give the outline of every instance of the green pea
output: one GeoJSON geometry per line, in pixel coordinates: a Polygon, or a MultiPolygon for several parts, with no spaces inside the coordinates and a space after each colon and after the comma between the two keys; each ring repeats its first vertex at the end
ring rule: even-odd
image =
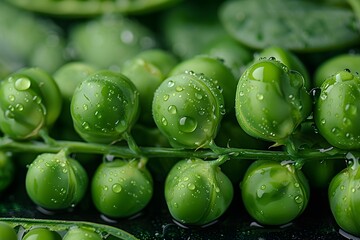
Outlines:
{"type": "Polygon", "coordinates": [[[80,228],[72,228],[67,232],[63,238],[63,240],[101,240],[103,239],[99,234],[95,232],[91,229],[84,228],[78,227],[80,228]]]}
{"type": "Polygon", "coordinates": [[[60,240],[62,239],[59,233],[50,230],[46,228],[34,228],[29,231],[23,236],[22,240],[60,240]]]}
{"type": "Polygon", "coordinates": [[[83,197],[87,189],[88,179],[85,169],[81,166],[79,162],[66,155],[65,151],[61,151],[57,154],[49,153],[44,153],[39,155],[29,166],[26,176],[25,184],[28,195],[33,202],[39,206],[49,210],[54,210],[70,208],[78,204],[83,197]]]}
{"type": "Polygon", "coordinates": [[[349,163],[349,166],[344,169],[335,176],[331,181],[328,190],[328,196],[331,210],[332,214],[336,221],[339,226],[347,232],[355,235],[360,237],[360,222],[358,217],[360,213],[360,196],[359,192],[360,178],[360,171],[358,159],[352,158],[351,163],[349,163]]]}
{"type": "Polygon", "coordinates": [[[281,225],[289,223],[301,215],[307,206],[309,200],[310,190],[307,180],[301,171],[295,168],[294,164],[289,164],[266,160],[258,160],[252,163],[246,172],[243,180],[240,184],[241,194],[244,205],[248,213],[258,222],[265,225],[281,225]]]}
{"type": "Polygon", "coordinates": [[[152,106],[152,110],[155,123],[160,130],[169,140],[172,146],[177,147],[191,148],[208,147],[210,146],[217,132],[219,124],[225,111],[221,92],[213,82],[203,75],[196,74],[192,72],[186,72],[166,78],[157,89],[154,95],[152,106]]]}
{"type": "Polygon", "coordinates": [[[245,132],[254,137],[269,141],[275,142],[275,145],[283,145],[299,125],[303,121],[308,117],[312,109],[312,101],[310,95],[305,86],[305,82],[304,78],[299,72],[290,70],[283,64],[273,59],[263,59],[249,66],[240,79],[237,86],[235,104],[235,111],[238,122],[245,132]]]}
{"type": "Polygon", "coordinates": [[[353,72],[359,72],[360,70],[360,55],[358,54],[353,54],[347,53],[349,54],[343,54],[337,55],[328,59],[323,62],[315,69],[314,78],[314,86],[317,87],[321,87],[322,83],[327,79],[333,75],[345,69],[348,69],[353,72]]]}
{"type": "Polygon", "coordinates": [[[14,165],[12,160],[6,153],[2,152],[0,152],[0,193],[3,191],[10,185],[14,178],[15,172],[15,170],[14,165]]]}
{"type": "Polygon", "coordinates": [[[357,114],[357,110],[360,106],[360,104],[358,100],[360,96],[360,80],[359,76],[346,70],[343,70],[325,80],[321,86],[321,92],[319,96],[316,100],[314,112],[314,119],[317,127],[321,135],[333,146],[343,149],[356,149],[360,148],[360,128],[357,127],[360,120],[359,114],[357,114]]]}
{"type": "Polygon", "coordinates": [[[223,95],[225,107],[226,111],[229,112],[233,110],[234,106],[234,102],[236,87],[237,82],[231,70],[226,66],[222,60],[210,56],[203,55],[199,55],[183,61],[174,67],[170,73],[170,77],[187,71],[191,71],[199,74],[203,74],[211,80],[215,82],[220,88],[223,95]]]}
{"type": "Polygon", "coordinates": [[[218,219],[228,209],[233,197],[233,185],[227,176],[221,172],[216,160],[212,161],[206,161],[196,158],[182,160],[175,164],[167,176],[165,183],[165,197],[168,208],[173,218],[182,224],[197,225],[204,225],[212,222],[218,219]]]}
{"type": "Polygon", "coordinates": [[[139,92],[140,104],[141,111],[140,112],[139,121],[144,124],[149,126],[154,125],[152,115],[152,110],[151,106],[154,94],[155,91],[162,82],[168,75],[171,69],[176,65],[177,59],[169,52],[163,50],[157,49],[152,49],[140,53],[133,58],[125,62],[121,69],[122,74],[128,77],[134,84],[139,92]]]}
{"type": "Polygon", "coordinates": [[[0,240],[18,240],[17,235],[14,229],[8,224],[4,222],[0,222],[0,240]]]}
{"type": "Polygon", "coordinates": [[[50,128],[57,119],[61,111],[62,102],[59,89],[54,80],[48,73],[38,68],[25,68],[11,75],[0,84],[0,126],[2,131],[7,135],[15,139],[27,139],[33,137],[38,136],[40,130],[50,128]]]}
{"type": "Polygon", "coordinates": [[[125,161],[123,160],[115,160],[111,162],[103,162],[96,171],[93,177],[91,191],[92,189],[92,199],[97,209],[106,216],[114,218],[127,217],[131,216],[139,212],[147,206],[153,195],[153,181],[149,171],[146,168],[143,162],[138,160],[125,161]]]}
{"type": "Polygon", "coordinates": [[[133,83],[126,77],[122,74],[106,70],[100,70],[90,75],[78,85],[74,92],[71,104],[71,114],[74,124],[75,129],[83,139],[89,142],[104,143],[111,143],[123,139],[124,134],[130,131],[132,126],[138,118],[139,110],[139,94],[133,83]]]}

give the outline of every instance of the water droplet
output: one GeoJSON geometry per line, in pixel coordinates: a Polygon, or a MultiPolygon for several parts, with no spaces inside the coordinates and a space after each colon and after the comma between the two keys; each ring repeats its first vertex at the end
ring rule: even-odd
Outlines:
{"type": "Polygon", "coordinates": [[[173,206],[176,208],[178,208],[178,204],[175,202],[174,201],[173,206]]]}
{"type": "Polygon", "coordinates": [[[168,111],[172,114],[176,114],[177,113],[177,109],[175,105],[171,105],[168,107],[168,111]]]}
{"type": "Polygon", "coordinates": [[[85,130],[88,130],[90,128],[89,123],[85,122],[84,123],[83,121],[82,126],[85,130]]]}
{"type": "Polygon", "coordinates": [[[31,85],[31,81],[27,78],[20,78],[16,80],[14,85],[16,89],[20,91],[27,90],[31,85]]]}
{"type": "Polygon", "coordinates": [[[200,94],[198,93],[195,93],[195,98],[200,100],[201,99],[204,97],[200,94]]]}
{"type": "Polygon", "coordinates": [[[189,190],[195,190],[196,186],[192,183],[189,183],[187,186],[189,190]]]}
{"type": "Polygon", "coordinates": [[[6,110],[5,113],[4,112],[6,118],[8,118],[13,119],[15,116],[13,112],[9,110],[6,110]]]}
{"type": "Polygon", "coordinates": [[[263,101],[264,97],[262,94],[258,93],[256,96],[257,99],[261,101],[262,99],[263,101]]]}
{"type": "Polygon", "coordinates": [[[184,88],[180,86],[177,86],[176,89],[177,92],[180,92],[184,90],[184,88]]]}
{"type": "Polygon", "coordinates": [[[166,101],[169,99],[169,95],[167,94],[166,93],[163,97],[163,100],[166,101]]]}
{"type": "Polygon", "coordinates": [[[15,96],[11,94],[11,95],[8,96],[9,101],[13,102],[14,100],[15,102],[15,96]]]}
{"type": "Polygon", "coordinates": [[[88,110],[88,105],[86,104],[83,105],[83,110],[86,110],[84,111],[88,110]]]}
{"type": "Polygon", "coordinates": [[[174,82],[173,81],[169,81],[167,84],[168,87],[173,87],[174,86],[174,82]]]}
{"type": "Polygon", "coordinates": [[[295,202],[299,204],[303,202],[303,197],[301,195],[297,195],[297,197],[296,195],[294,199],[295,201],[295,202]]]}
{"type": "Polygon", "coordinates": [[[184,116],[179,119],[179,128],[182,132],[189,133],[194,132],[197,127],[197,121],[194,119],[193,118],[184,116]]]}
{"type": "Polygon", "coordinates": [[[335,127],[331,129],[331,131],[334,135],[338,136],[336,135],[339,135],[340,132],[338,128],[336,127],[335,127]]]}
{"type": "Polygon", "coordinates": [[[122,190],[122,186],[121,185],[116,183],[116,185],[115,183],[112,187],[113,192],[116,193],[120,193],[122,190]]]}
{"type": "Polygon", "coordinates": [[[162,117],[161,119],[161,123],[165,126],[167,126],[168,123],[165,117],[162,117]]]}

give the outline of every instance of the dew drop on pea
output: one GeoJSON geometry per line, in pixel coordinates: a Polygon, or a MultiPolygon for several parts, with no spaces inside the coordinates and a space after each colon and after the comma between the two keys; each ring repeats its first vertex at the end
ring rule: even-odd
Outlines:
{"type": "Polygon", "coordinates": [[[169,125],[168,124],[168,123],[165,117],[162,117],[161,119],[161,123],[165,126],[169,125]]]}
{"type": "Polygon", "coordinates": [[[27,78],[20,78],[16,80],[14,84],[15,89],[18,89],[16,90],[21,91],[29,89],[31,85],[31,81],[27,78]]]}
{"type": "Polygon", "coordinates": [[[181,131],[186,133],[190,133],[194,131],[197,127],[197,121],[194,119],[193,118],[184,116],[179,119],[179,123],[178,126],[180,130],[181,131]]]}
{"type": "Polygon", "coordinates": [[[112,187],[113,192],[116,193],[120,193],[122,190],[122,186],[121,185],[116,183],[116,185],[115,183],[112,187]]]}
{"type": "Polygon", "coordinates": [[[14,102],[15,100],[15,96],[11,94],[11,95],[8,96],[9,101],[14,102]]]}
{"type": "Polygon", "coordinates": [[[192,183],[189,183],[187,186],[189,190],[195,190],[196,186],[192,183]]]}
{"type": "Polygon", "coordinates": [[[175,105],[170,105],[168,108],[169,113],[174,114],[178,113],[177,112],[177,109],[175,105]]]}
{"type": "Polygon", "coordinates": [[[169,95],[168,94],[164,94],[166,95],[163,95],[163,100],[166,101],[169,99],[169,95]]]}
{"type": "Polygon", "coordinates": [[[89,123],[85,122],[84,123],[83,121],[82,126],[85,130],[88,130],[90,128],[89,123]]]}
{"type": "Polygon", "coordinates": [[[174,82],[173,81],[169,81],[167,84],[168,87],[173,87],[174,86],[174,82]]]}
{"type": "Polygon", "coordinates": [[[296,195],[294,199],[295,201],[295,202],[299,204],[303,203],[303,199],[301,195],[297,195],[297,197],[296,195]]]}
{"type": "Polygon", "coordinates": [[[10,110],[6,110],[4,114],[6,118],[11,119],[13,119],[15,117],[13,112],[10,110]]]}

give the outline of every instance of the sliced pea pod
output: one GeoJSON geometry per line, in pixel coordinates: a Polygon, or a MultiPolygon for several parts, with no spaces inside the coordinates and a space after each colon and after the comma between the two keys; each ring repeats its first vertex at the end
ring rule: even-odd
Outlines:
{"type": "Polygon", "coordinates": [[[133,1],[127,0],[123,1],[107,0],[100,0],[90,1],[76,0],[68,1],[60,0],[62,1],[52,0],[34,1],[30,2],[25,0],[15,0],[13,1],[7,1],[12,4],[23,9],[40,13],[57,16],[64,17],[90,17],[103,14],[110,13],[137,14],[141,14],[153,11],[167,7],[180,1],[181,0],[139,0],[133,1]]]}
{"type": "MultiPolygon", "coordinates": [[[[55,220],[41,219],[15,218],[0,218],[0,226],[7,223],[6,227],[10,226],[17,231],[18,236],[21,237],[32,229],[39,228],[44,228],[50,231],[56,232],[65,237],[69,233],[69,239],[75,239],[70,238],[73,234],[78,234],[82,232],[90,234],[99,238],[75,238],[77,240],[82,239],[106,239],[111,238],[125,240],[139,240],[135,236],[121,229],[108,225],[84,221],[55,220]]],[[[79,237],[82,235],[76,235],[79,237]]],[[[8,240],[13,240],[9,238],[8,240]]]]}

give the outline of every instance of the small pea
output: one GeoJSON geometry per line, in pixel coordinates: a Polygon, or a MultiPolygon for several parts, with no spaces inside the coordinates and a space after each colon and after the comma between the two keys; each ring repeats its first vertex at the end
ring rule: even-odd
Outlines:
{"type": "Polygon", "coordinates": [[[34,228],[30,230],[23,236],[22,240],[60,240],[62,239],[59,233],[50,230],[46,228],[34,228]]]}
{"type": "Polygon", "coordinates": [[[84,228],[78,227],[80,228],[72,228],[64,235],[63,240],[102,240],[103,238],[97,233],[91,229],[84,228]]]}
{"type": "Polygon", "coordinates": [[[19,239],[17,237],[16,231],[8,224],[4,222],[0,222],[0,240],[15,240],[19,239]]]}

